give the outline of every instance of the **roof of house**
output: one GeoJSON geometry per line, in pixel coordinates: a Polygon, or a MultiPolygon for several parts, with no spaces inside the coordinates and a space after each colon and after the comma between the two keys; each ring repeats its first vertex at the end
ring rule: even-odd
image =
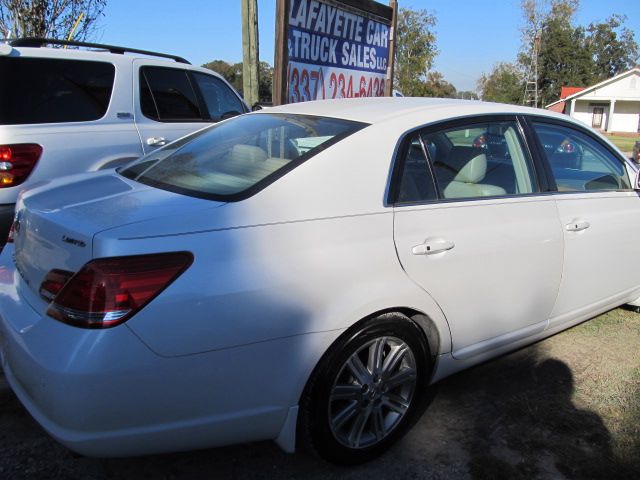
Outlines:
{"type": "MultiPolygon", "coordinates": [[[[589,87],[584,88],[576,92],[570,94],[565,97],[563,97],[561,92],[561,98],[545,106],[545,108],[548,108],[559,103],[563,101],[570,100],[579,97],[588,93],[596,89],[604,86],[614,82],[626,76],[628,76],[634,73],[640,75],[640,65],[633,68],[589,87]]],[[[570,88],[578,88],[576,87],[567,87],[570,88]]]]}
{"type": "Polygon", "coordinates": [[[581,91],[585,90],[587,87],[580,87],[562,86],[561,89],[560,99],[564,99],[571,95],[572,95],[581,91]]]}

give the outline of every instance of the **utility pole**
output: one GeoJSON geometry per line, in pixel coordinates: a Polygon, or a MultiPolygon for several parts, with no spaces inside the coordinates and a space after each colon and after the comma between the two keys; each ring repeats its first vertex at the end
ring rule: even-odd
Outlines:
{"type": "Polygon", "coordinates": [[[259,81],[258,77],[259,57],[258,18],[258,11],[257,0],[241,0],[242,31],[243,53],[243,95],[246,103],[251,107],[259,101],[259,81]]]}
{"type": "Polygon", "coordinates": [[[394,65],[397,39],[397,17],[398,5],[397,0],[390,0],[389,5],[393,10],[393,16],[391,22],[390,34],[388,67],[387,70],[387,76],[385,88],[385,96],[393,96],[394,65]]]}

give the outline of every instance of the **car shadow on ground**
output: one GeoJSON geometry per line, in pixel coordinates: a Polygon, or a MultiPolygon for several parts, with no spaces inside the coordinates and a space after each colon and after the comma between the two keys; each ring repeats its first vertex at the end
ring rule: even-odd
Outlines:
{"type": "Polygon", "coordinates": [[[574,383],[572,372],[564,362],[540,355],[537,344],[499,359],[474,368],[441,382],[428,409],[418,423],[401,442],[381,458],[365,465],[349,468],[330,465],[307,453],[286,455],[272,441],[191,452],[120,459],[96,459],[75,455],[49,438],[25,411],[0,374],[0,478],[80,478],[84,479],[133,478],[193,479],[200,478],[303,478],[307,479],[408,478],[485,478],[489,479],[570,478],[640,478],[640,455],[625,463],[612,452],[610,434],[598,415],[575,407],[571,399],[574,383]]]}

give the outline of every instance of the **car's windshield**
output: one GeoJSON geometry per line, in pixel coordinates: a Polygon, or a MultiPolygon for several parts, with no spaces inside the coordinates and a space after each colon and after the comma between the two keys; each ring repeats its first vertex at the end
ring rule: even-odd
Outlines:
{"type": "Polygon", "coordinates": [[[361,123],[331,118],[300,115],[260,113],[242,116],[198,132],[147,156],[120,171],[122,175],[137,181],[175,192],[198,197],[231,201],[246,198],[315,154],[365,126],[361,123]]]}

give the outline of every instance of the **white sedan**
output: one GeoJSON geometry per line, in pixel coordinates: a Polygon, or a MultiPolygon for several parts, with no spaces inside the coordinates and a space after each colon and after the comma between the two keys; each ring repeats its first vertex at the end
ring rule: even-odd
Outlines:
{"type": "Polygon", "coordinates": [[[75,451],[92,456],[121,456],[190,449],[269,439],[291,453],[301,441],[332,462],[359,463],[380,454],[403,435],[420,416],[430,385],[453,373],[555,333],[640,296],[640,270],[631,265],[640,244],[640,203],[634,166],[602,136],[564,116],[522,107],[450,100],[384,98],[313,102],[273,108],[225,121],[177,141],[121,169],[64,178],[27,190],[21,197],[9,242],[0,257],[0,350],[5,376],[26,408],[51,435],[75,451]]]}

